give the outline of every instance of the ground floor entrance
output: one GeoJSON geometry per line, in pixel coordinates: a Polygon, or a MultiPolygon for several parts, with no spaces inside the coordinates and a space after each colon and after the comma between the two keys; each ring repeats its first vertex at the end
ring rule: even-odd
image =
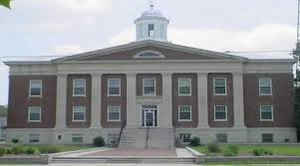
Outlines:
{"type": "Polygon", "coordinates": [[[143,116],[141,116],[142,122],[142,127],[158,127],[158,106],[156,105],[142,105],[141,115],[143,116]]]}

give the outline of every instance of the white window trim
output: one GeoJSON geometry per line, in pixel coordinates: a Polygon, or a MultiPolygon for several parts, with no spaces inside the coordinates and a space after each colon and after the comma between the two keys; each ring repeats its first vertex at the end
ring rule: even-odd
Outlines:
{"type": "Polygon", "coordinates": [[[192,120],[192,106],[190,105],[179,105],[178,108],[178,121],[181,122],[191,122],[192,120]],[[180,108],[184,106],[188,106],[190,109],[190,119],[189,120],[183,119],[180,118],[180,112],[181,114],[180,109],[180,108]]]}
{"type": "Polygon", "coordinates": [[[259,96],[272,96],[272,79],[270,78],[259,78],[259,96]],[[265,94],[261,92],[261,83],[260,85],[261,80],[265,80],[263,79],[270,80],[270,94],[265,94]]]}
{"type": "Polygon", "coordinates": [[[74,79],[73,82],[73,97],[86,97],[86,79],[74,79]],[[80,80],[84,81],[84,94],[80,95],[76,95],[75,92],[75,82],[80,80]]]}
{"type": "Polygon", "coordinates": [[[215,104],[214,107],[214,121],[228,121],[228,109],[226,104],[215,104]],[[219,106],[225,106],[225,117],[227,118],[223,119],[216,119],[216,107],[219,106]]]}
{"type": "Polygon", "coordinates": [[[260,121],[268,121],[273,122],[274,120],[274,116],[273,105],[269,104],[261,104],[260,107],[260,121]],[[272,118],[273,119],[262,119],[262,107],[263,105],[267,105],[271,106],[272,118]]]}
{"type": "Polygon", "coordinates": [[[73,106],[72,109],[72,122],[85,122],[86,120],[86,111],[87,111],[85,106],[73,106]],[[76,120],[74,119],[75,115],[74,116],[75,111],[74,110],[75,110],[74,107],[81,107],[85,109],[84,111],[79,110],[81,111],[76,111],[77,112],[84,112],[84,120],[76,120]]]}
{"type": "Polygon", "coordinates": [[[121,120],[121,106],[119,105],[108,105],[107,110],[107,121],[110,122],[120,122],[121,120]],[[110,113],[110,108],[111,106],[115,107],[119,107],[119,119],[117,120],[110,120],[110,116],[109,111],[110,113]]]}
{"type": "Polygon", "coordinates": [[[227,78],[225,77],[214,77],[213,80],[213,90],[214,96],[227,96],[227,78]],[[216,79],[224,79],[225,81],[225,93],[223,94],[217,94],[215,90],[215,83],[216,79]]]}
{"type": "Polygon", "coordinates": [[[190,78],[178,78],[178,83],[177,82],[178,86],[178,96],[192,96],[192,79],[190,78]],[[189,81],[190,93],[188,94],[184,94],[180,93],[180,86],[179,82],[182,80],[188,80],[189,81]]]}
{"type": "Polygon", "coordinates": [[[28,122],[39,123],[41,122],[42,118],[42,114],[41,107],[35,106],[31,106],[29,107],[28,108],[28,122]],[[40,113],[40,120],[32,120],[31,121],[30,116],[32,110],[30,109],[34,107],[39,108],[39,113],[40,111],[39,115],[40,113]]]}
{"type": "Polygon", "coordinates": [[[30,80],[29,93],[29,97],[35,98],[33,97],[41,98],[42,97],[42,93],[43,89],[42,91],[43,87],[43,81],[41,80],[30,80]],[[39,81],[41,85],[40,91],[40,95],[31,95],[32,82],[34,81],[39,81]]]}
{"type": "Polygon", "coordinates": [[[122,94],[121,89],[122,83],[120,78],[110,78],[108,79],[107,80],[107,96],[121,96],[121,92],[122,94]],[[118,80],[120,84],[119,85],[119,94],[115,94],[111,95],[109,92],[110,86],[109,82],[112,80],[118,80]]]}
{"type": "Polygon", "coordinates": [[[156,96],[157,95],[156,92],[156,78],[143,78],[143,96],[156,96]],[[152,94],[145,94],[145,89],[144,91],[145,85],[145,80],[154,80],[154,93],[152,94]]]}

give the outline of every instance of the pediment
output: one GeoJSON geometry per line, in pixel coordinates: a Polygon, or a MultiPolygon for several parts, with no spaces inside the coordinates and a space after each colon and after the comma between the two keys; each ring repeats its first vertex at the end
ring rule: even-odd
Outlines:
{"type": "Polygon", "coordinates": [[[59,62],[78,61],[91,61],[114,60],[141,60],[139,59],[146,60],[156,60],[158,59],[171,60],[220,60],[224,59],[231,60],[244,60],[247,58],[240,57],[218,52],[205,50],[189,47],[187,47],[166,42],[150,41],[141,41],[137,42],[131,43],[124,45],[103,49],[71,56],[60,58],[53,61],[59,63],[59,62]]]}

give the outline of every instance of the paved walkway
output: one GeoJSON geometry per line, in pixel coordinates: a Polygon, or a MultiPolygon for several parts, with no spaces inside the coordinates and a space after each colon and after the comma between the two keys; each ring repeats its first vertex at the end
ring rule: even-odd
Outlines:
{"type": "Polygon", "coordinates": [[[93,150],[80,152],[76,153],[72,153],[60,155],[58,156],[63,157],[169,157],[188,158],[193,157],[192,153],[187,150],[184,148],[177,148],[172,150],[166,149],[118,149],[104,148],[100,148],[102,149],[97,149],[93,150]]]}
{"type": "Polygon", "coordinates": [[[174,157],[178,156],[176,154],[175,148],[174,150],[164,149],[110,149],[112,150],[100,151],[96,152],[82,155],[82,156],[86,156],[109,157],[174,157]]]}

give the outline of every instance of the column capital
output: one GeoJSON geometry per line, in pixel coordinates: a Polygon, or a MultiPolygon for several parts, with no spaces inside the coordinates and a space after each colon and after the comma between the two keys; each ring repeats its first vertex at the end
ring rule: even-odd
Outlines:
{"type": "Polygon", "coordinates": [[[208,72],[198,72],[197,74],[200,76],[207,76],[208,74],[208,72]]]}
{"type": "Polygon", "coordinates": [[[59,77],[67,77],[69,75],[66,73],[57,73],[56,75],[59,77]]]}
{"type": "Polygon", "coordinates": [[[135,76],[139,73],[135,72],[130,72],[125,74],[128,76],[135,76]]]}
{"type": "Polygon", "coordinates": [[[170,76],[174,73],[172,72],[162,72],[160,73],[164,76],[170,76]]]}
{"type": "Polygon", "coordinates": [[[91,76],[94,77],[100,77],[105,73],[91,73],[91,76]]]}
{"type": "Polygon", "coordinates": [[[242,76],[243,74],[243,72],[232,72],[233,76],[242,76]]]}

